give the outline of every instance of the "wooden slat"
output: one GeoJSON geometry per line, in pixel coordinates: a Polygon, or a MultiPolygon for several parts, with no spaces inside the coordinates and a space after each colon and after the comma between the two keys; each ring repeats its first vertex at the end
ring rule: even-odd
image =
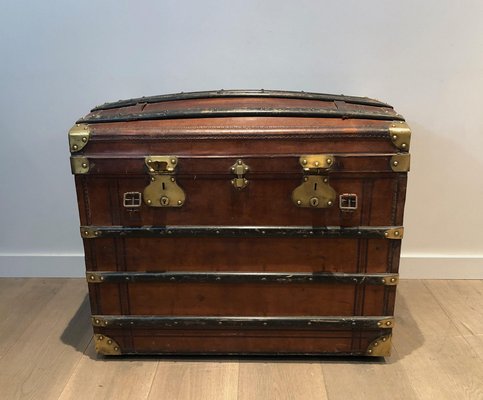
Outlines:
{"type": "Polygon", "coordinates": [[[58,400],[65,400],[70,399],[75,400],[80,399],[85,400],[94,399],[99,400],[103,399],[130,400],[136,400],[147,399],[156,370],[157,360],[153,359],[140,360],[135,358],[104,358],[96,354],[93,341],[91,342],[86,352],[81,359],[61,394],[58,400]]]}
{"type": "Polygon", "coordinates": [[[228,400],[237,399],[238,376],[238,362],[227,360],[214,361],[209,359],[200,359],[197,361],[187,359],[176,361],[170,361],[160,360],[156,375],[148,399],[161,399],[180,400],[187,399],[228,400]]]}
{"type": "Polygon", "coordinates": [[[24,286],[23,296],[19,296],[18,302],[24,302],[25,310],[30,306],[31,310],[24,313],[15,315],[18,321],[25,320],[32,321],[25,326],[22,333],[18,333],[18,337],[14,344],[6,352],[0,360],[0,386],[2,399],[55,399],[59,396],[91,338],[91,329],[84,319],[88,317],[76,312],[86,296],[87,289],[85,283],[80,279],[51,279],[45,280],[32,280],[33,284],[24,286]],[[81,316],[76,321],[72,318],[76,315],[81,316]],[[35,303],[40,302],[40,306],[35,303]]]}
{"type": "Polygon", "coordinates": [[[259,400],[312,399],[324,400],[328,398],[325,388],[324,376],[318,362],[308,361],[302,359],[298,362],[285,361],[282,359],[274,359],[270,362],[265,361],[259,362],[252,361],[240,363],[240,375],[238,385],[238,400],[259,400]]]}

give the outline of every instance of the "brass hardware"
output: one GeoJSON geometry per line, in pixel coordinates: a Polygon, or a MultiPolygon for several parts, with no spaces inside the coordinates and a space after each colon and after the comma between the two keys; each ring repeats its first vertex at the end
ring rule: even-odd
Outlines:
{"type": "Polygon", "coordinates": [[[94,334],[95,344],[95,348],[97,353],[104,355],[120,355],[121,353],[120,347],[116,341],[109,337],[101,334],[94,334]]]}
{"type": "Polygon", "coordinates": [[[404,234],[404,228],[402,227],[399,227],[395,228],[391,228],[385,231],[384,234],[385,238],[390,239],[402,239],[404,234]]]}
{"type": "Polygon", "coordinates": [[[332,206],[336,198],[336,192],[328,183],[327,178],[319,175],[307,175],[304,179],[301,185],[294,189],[292,193],[292,200],[298,207],[313,208],[326,208],[332,206]]]}
{"type": "Polygon", "coordinates": [[[299,164],[303,167],[304,171],[316,170],[321,169],[330,169],[334,164],[334,155],[325,155],[321,154],[319,155],[304,155],[299,158],[299,164]]]}
{"type": "Polygon", "coordinates": [[[411,131],[408,125],[403,121],[394,121],[389,128],[389,133],[392,141],[395,146],[399,149],[405,150],[409,150],[411,135],[411,131]]]}
{"type": "Polygon", "coordinates": [[[86,272],[86,279],[88,283],[101,283],[104,281],[104,277],[100,274],[96,272],[86,272]]]}
{"type": "Polygon", "coordinates": [[[90,168],[90,164],[89,160],[85,157],[81,156],[70,157],[72,175],[73,174],[86,174],[88,173],[90,168]]]}
{"type": "Polygon", "coordinates": [[[82,238],[89,239],[96,238],[101,236],[102,232],[96,229],[96,227],[90,226],[81,226],[80,228],[81,236],[82,238]]]}
{"type": "Polygon", "coordinates": [[[245,174],[248,172],[249,168],[241,159],[238,159],[236,163],[231,167],[231,172],[237,176],[231,180],[232,185],[236,188],[240,190],[244,188],[248,185],[249,181],[245,178],[245,174]]]}
{"type": "Polygon", "coordinates": [[[109,323],[106,319],[96,315],[93,315],[91,318],[92,326],[97,327],[106,327],[110,324],[109,323]]]}
{"type": "Polygon", "coordinates": [[[371,356],[375,356],[379,357],[390,356],[391,352],[391,342],[392,336],[391,334],[385,335],[378,338],[369,344],[368,349],[367,347],[366,355],[371,356]]]}
{"type": "Polygon", "coordinates": [[[397,285],[399,280],[399,276],[398,275],[394,275],[392,276],[387,276],[381,279],[381,281],[384,285],[389,286],[393,286],[397,285]]]}
{"type": "Polygon", "coordinates": [[[174,172],[178,163],[177,157],[171,156],[146,156],[145,161],[150,177],[151,175],[150,184],[144,189],[143,196],[145,204],[152,207],[180,207],[184,204],[186,196],[183,190],[178,186],[174,177],[174,172]]]}
{"type": "Polygon", "coordinates": [[[394,324],[394,318],[387,318],[377,322],[377,326],[382,329],[386,329],[393,328],[394,324]]]}
{"type": "Polygon", "coordinates": [[[393,171],[398,172],[406,172],[410,170],[410,154],[408,153],[399,153],[401,154],[396,154],[392,156],[390,161],[390,165],[393,171]]]}
{"type": "Polygon", "coordinates": [[[88,142],[90,137],[90,130],[87,124],[75,124],[70,130],[68,134],[70,151],[73,152],[77,152],[84,148],[88,142]]]}

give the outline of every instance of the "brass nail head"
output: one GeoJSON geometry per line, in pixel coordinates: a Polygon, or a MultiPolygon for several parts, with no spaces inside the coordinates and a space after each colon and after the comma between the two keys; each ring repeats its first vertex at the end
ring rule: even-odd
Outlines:
{"type": "Polygon", "coordinates": [[[73,150],[77,150],[78,149],[78,145],[75,144],[72,146],[73,150]]]}

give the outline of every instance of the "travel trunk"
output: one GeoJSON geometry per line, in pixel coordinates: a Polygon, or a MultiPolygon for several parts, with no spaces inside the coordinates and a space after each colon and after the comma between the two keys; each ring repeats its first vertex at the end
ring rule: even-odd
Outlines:
{"type": "Polygon", "coordinates": [[[403,214],[409,158],[410,131],[403,118],[388,105],[372,99],[299,92],[261,91],[198,92],[140,98],[97,106],[69,131],[71,166],[75,177],[96,347],[100,354],[329,354],[389,356],[401,241],[403,234],[403,214]]]}

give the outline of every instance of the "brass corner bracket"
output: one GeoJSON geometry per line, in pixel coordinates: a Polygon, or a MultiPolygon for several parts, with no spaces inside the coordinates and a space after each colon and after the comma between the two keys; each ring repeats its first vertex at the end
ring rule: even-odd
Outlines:
{"type": "Polygon", "coordinates": [[[397,285],[399,280],[399,277],[396,273],[395,275],[386,276],[380,280],[383,285],[390,286],[395,286],[397,285]]]}
{"type": "Polygon", "coordinates": [[[103,355],[122,355],[120,347],[116,341],[109,337],[101,334],[95,334],[94,336],[96,352],[103,355]]]}
{"type": "Polygon", "coordinates": [[[96,238],[101,236],[101,231],[97,230],[96,227],[92,226],[81,226],[80,229],[81,237],[85,239],[89,239],[96,238]]]}
{"type": "Polygon", "coordinates": [[[108,325],[108,321],[98,316],[94,315],[91,318],[92,326],[95,327],[105,327],[108,325]]]}
{"type": "Polygon", "coordinates": [[[77,152],[84,148],[88,142],[90,138],[90,130],[88,124],[76,124],[70,129],[68,134],[69,140],[69,148],[72,153],[77,152]]]}
{"type": "Polygon", "coordinates": [[[379,328],[384,329],[388,329],[393,328],[395,323],[394,318],[386,318],[377,322],[378,329],[379,328]]]}
{"type": "Polygon", "coordinates": [[[409,127],[406,122],[402,121],[393,121],[389,129],[389,134],[392,141],[395,146],[399,149],[403,150],[408,151],[410,146],[411,131],[409,127]]]}
{"type": "Polygon", "coordinates": [[[86,279],[88,283],[102,283],[104,280],[104,278],[101,274],[97,272],[87,271],[86,274],[86,279]]]}
{"type": "Polygon", "coordinates": [[[402,227],[394,227],[396,228],[391,228],[386,230],[384,233],[384,237],[387,239],[402,239],[404,235],[404,228],[402,227]]]}
{"type": "Polygon", "coordinates": [[[400,153],[392,156],[390,162],[391,169],[396,172],[408,172],[410,169],[410,154],[408,153],[400,153]]]}
{"type": "Polygon", "coordinates": [[[85,157],[81,156],[75,156],[70,158],[71,168],[72,174],[76,175],[77,174],[86,174],[88,173],[90,168],[90,164],[89,160],[85,157]]]}
{"type": "Polygon", "coordinates": [[[370,343],[366,351],[366,355],[371,356],[380,357],[391,356],[391,348],[392,344],[391,343],[392,336],[390,333],[389,335],[385,335],[378,338],[370,343]]]}

